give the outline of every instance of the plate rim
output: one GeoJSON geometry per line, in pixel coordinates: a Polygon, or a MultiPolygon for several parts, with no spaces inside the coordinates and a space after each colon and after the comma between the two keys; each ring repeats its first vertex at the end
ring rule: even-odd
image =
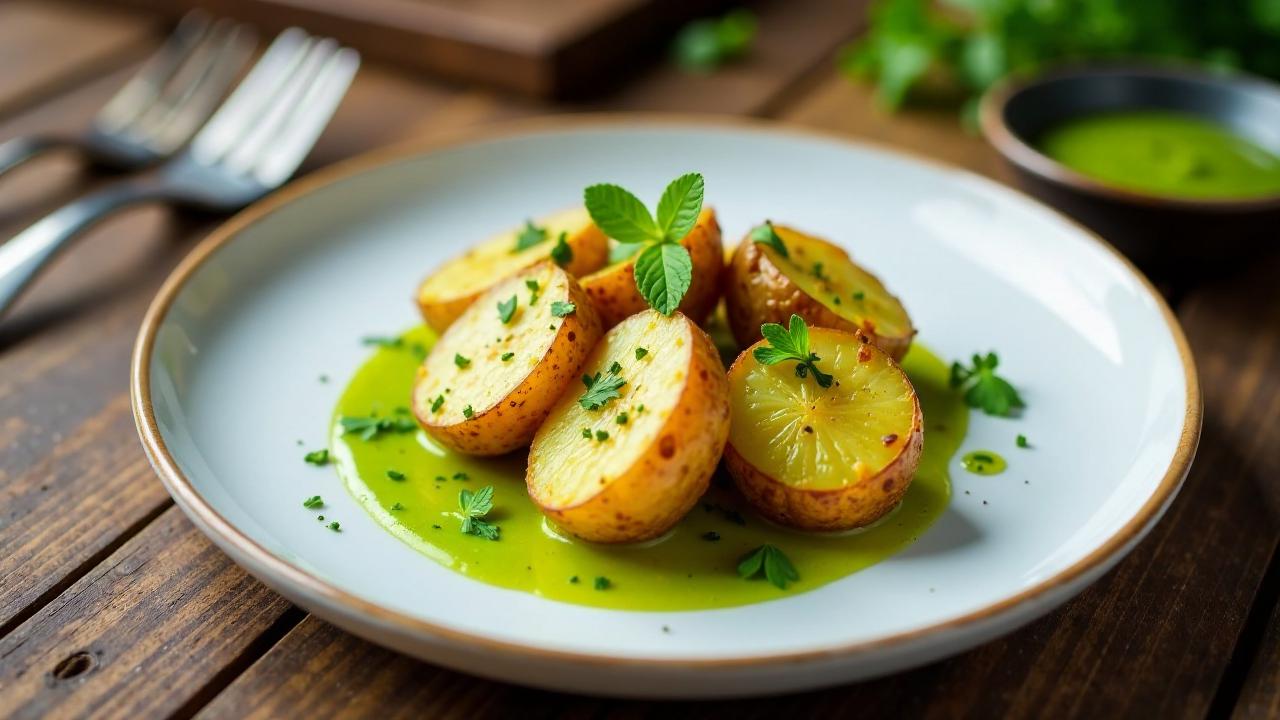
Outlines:
{"type": "Polygon", "coordinates": [[[747,667],[847,657],[909,645],[933,634],[969,629],[1045,598],[1096,571],[1104,571],[1130,551],[1157,521],[1179,491],[1195,456],[1201,428],[1203,407],[1195,360],[1177,317],[1150,281],[1129,259],[1095,233],[1054,208],[998,181],[909,150],[868,139],[848,137],[837,132],[759,118],[675,113],[582,113],[548,115],[438,131],[350,157],[299,179],[235,214],[209,233],[171,271],[147,309],[136,340],[130,364],[130,395],[136,430],[149,461],[170,495],[210,538],[230,545],[270,575],[271,583],[292,586],[340,611],[376,620],[379,625],[417,636],[426,635],[524,659],[537,659],[617,666],[685,669],[747,667]],[[480,143],[569,130],[630,129],[678,129],[682,127],[801,137],[874,150],[957,174],[999,193],[1012,194],[1051,213],[1112,255],[1157,305],[1183,366],[1186,400],[1182,426],[1174,453],[1158,486],[1135,514],[1093,551],[1071,565],[1017,593],[956,617],[881,638],[803,650],[703,658],[633,657],[549,648],[538,645],[497,639],[436,624],[359,597],[270,552],[221,515],[183,474],[161,435],[152,400],[150,367],[159,329],[186,283],[219,249],[254,224],[318,190],[380,168],[436,152],[480,143]]]}

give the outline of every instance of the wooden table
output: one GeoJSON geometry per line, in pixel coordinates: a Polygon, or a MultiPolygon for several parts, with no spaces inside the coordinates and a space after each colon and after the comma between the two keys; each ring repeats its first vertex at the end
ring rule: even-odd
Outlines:
{"type": "MultiPolygon", "coordinates": [[[[174,506],[142,455],[129,411],[126,365],[143,310],[169,269],[219,221],[149,208],[124,214],[101,226],[57,263],[0,328],[0,717],[101,715],[122,717],[525,716],[725,717],[826,716],[863,712],[915,716],[1274,716],[1280,713],[1280,571],[1274,559],[1280,527],[1280,260],[1251,262],[1230,278],[1162,285],[1186,328],[1199,365],[1205,398],[1204,431],[1198,459],[1178,499],[1148,538],[1109,575],[1055,613],[1001,640],[960,656],[894,677],[801,695],[727,703],[637,703],[575,697],[486,682],[411,660],[357,639],[292,606],[235,566],[198,533],[174,506]]],[[[308,163],[308,170],[395,141],[454,126],[555,111],[591,109],[670,110],[764,116],[900,146],[1001,178],[993,151],[960,129],[950,112],[887,115],[833,67],[835,49],[859,30],[863,15],[856,3],[776,0],[760,3],[762,36],[750,60],[710,76],[688,76],[663,65],[641,74],[591,106],[551,108],[367,65],[308,163]]],[[[80,127],[166,31],[155,18],[33,0],[0,5],[0,139],[53,126],[80,127]]],[[[98,181],[69,158],[57,156],[0,181],[0,237],[6,237],[98,181]]]]}

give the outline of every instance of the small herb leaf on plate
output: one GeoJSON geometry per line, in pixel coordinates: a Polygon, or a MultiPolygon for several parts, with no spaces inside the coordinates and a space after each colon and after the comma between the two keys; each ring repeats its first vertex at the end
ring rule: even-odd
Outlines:
{"type": "Polygon", "coordinates": [[[764,544],[747,554],[740,562],[737,569],[739,576],[745,579],[750,579],[758,576],[763,572],[765,578],[772,584],[781,589],[786,589],[789,582],[797,582],[800,575],[782,550],[770,544],[764,544]]]}
{"type": "Polygon", "coordinates": [[[951,367],[950,386],[954,389],[964,389],[964,401],[971,407],[977,408],[989,415],[1001,417],[1008,417],[1014,409],[1023,408],[1025,404],[1013,385],[994,373],[1000,361],[994,352],[989,352],[984,356],[977,354],[972,355],[972,366],[967,366],[955,361],[951,367]]]}
{"type": "Polygon", "coordinates": [[[516,253],[526,250],[539,244],[547,239],[548,233],[545,227],[536,226],[531,220],[526,220],[525,227],[517,234],[516,244],[511,252],[516,253]]]}
{"type": "Polygon", "coordinates": [[[773,365],[793,360],[797,363],[795,372],[798,377],[804,378],[811,374],[821,388],[830,388],[834,377],[821,371],[815,363],[822,359],[810,350],[809,334],[806,323],[798,315],[792,314],[788,329],[776,323],[766,323],[761,326],[761,334],[770,345],[757,347],[753,352],[753,357],[763,365],[773,365]]]}
{"type": "Polygon", "coordinates": [[[321,449],[306,453],[304,457],[304,462],[318,466],[322,466],[326,465],[330,462],[330,458],[328,449],[321,449]]]}
{"type": "Polygon", "coordinates": [[[500,535],[500,527],[481,519],[492,510],[493,486],[486,486],[474,492],[468,489],[461,490],[459,494],[459,504],[461,512],[462,522],[461,531],[465,534],[471,534],[491,540],[498,540],[500,535]]]}
{"type": "Polygon", "coordinates": [[[559,266],[563,268],[572,262],[574,256],[572,249],[567,242],[567,232],[562,231],[559,235],[555,244],[550,252],[550,258],[559,266]]]}
{"type": "Polygon", "coordinates": [[[753,242],[769,246],[784,258],[789,258],[789,252],[785,244],[774,228],[771,222],[766,220],[765,223],[752,229],[750,233],[750,237],[753,242]]]}
{"type": "Polygon", "coordinates": [[[497,308],[500,320],[504,324],[509,324],[515,313],[517,306],[517,297],[513,294],[508,300],[497,302],[497,308]]]}
{"type": "Polygon", "coordinates": [[[573,302],[557,301],[553,301],[551,308],[552,315],[556,317],[566,317],[572,314],[576,311],[576,306],[573,302]]]}

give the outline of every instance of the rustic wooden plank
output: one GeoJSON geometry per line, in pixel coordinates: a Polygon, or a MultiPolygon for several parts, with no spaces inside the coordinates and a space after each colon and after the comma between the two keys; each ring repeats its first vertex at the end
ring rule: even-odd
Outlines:
{"type": "Polygon", "coordinates": [[[823,0],[765,0],[751,5],[758,18],[758,37],[746,56],[711,73],[703,74],[682,70],[669,60],[586,105],[585,109],[696,112],[724,114],[774,114],[792,87],[816,71],[829,76],[839,46],[856,35],[864,25],[867,0],[833,3],[823,0]]]}
{"type": "Polygon", "coordinates": [[[72,717],[160,717],[174,713],[193,700],[201,701],[205,685],[249,654],[256,656],[254,645],[278,623],[291,624],[300,614],[287,615],[291,605],[248,576],[205,540],[176,508],[171,508],[18,629],[0,641],[0,707],[7,718],[72,717]]]}
{"type": "MultiPolygon", "coordinates": [[[[138,448],[128,403],[127,366],[138,322],[160,282],[192,244],[218,222],[215,218],[176,216],[158,208],[144,208],[123,214],[90,232],[82,242],[58,260],[0,327],[0,447],[11,448],[0,454],[0,635],[64,588],[166,506],[168,498],[138,448]]],[[[436,113],[450,123],[479,119],[496,106],[485,99],[411,81],[402,76],[368,67],[358,78],[349,97],[305,166],[312,169],[423,129],[436,113]]],[[[69,97],[61,109],[69,117],[86,118],[97,105],[106,83],[99,83],[69,97]]],[[[68,168],[42,165],[22,169],[26,182],[43,183],[68,168]]],[[[10,232],[35,218],[19,209],[7,224],[10,232]]],[[[18,126],[35,120],[26,118],[13,121],[18,126]]],[[[0,137],[8,136],[8,125],[0,128],[0,137]]]]}
{"type": "Polygon", "coordinates": [[[151,39],[161,24],[151,18],[116,10],[31,0],[0,4],[0,118],[87,79],[141,56],[150,46],[151,39]]]}
{"type": "MultiPolygon", "coordinates": [[[[1224,283],[1189,299],[1181,315],[1199,358],[1208,419],[1198,461],[1179,499],[1147,540],[1108,576],[1057,612],[1008,637],[952,659],[886,679],[802,695],[717,704],[621,703],[528,690],[463,676],[381,650],[310,617],[203,709],[204,717],[275,716],[285,712],[356,717],[382,716],[402,707],[415,714],[449,717],[501,716],[518,711],[536,716],[717,717],[817,716],[851,712],[937,717],[1018,717],[1124,715],[1167,717],[1203,717],[1211,704],[1278,536],[1269,508],[1276,499],[1266,480],[1279,470],[1273,448],[1280,444],[1280,301],[1271,290],[1276,268],[1247,280],[1224,283]],[[1271,314],[1259,316],[1257,303],[1269,297],[1271,314]],[[1258,333],[1259,319],[1270,323],[1270,332],[1258,333]]],[[[857,120],[871,101],[867,92],[835,78],[793,109],[798,120],[888,142],[911,142],[916,151],[994,174],[1000,169],[978,139],[962,136],[953,124],[949,134],[941,118],[908,118],[906,130],[887,120],[857,120]]]]}
{"type": "Polygon", "coordinates": [[[487,0],[483,2],[460,2],[453,0],[314,0],[304,3],[286,0],[114,0],[121,3],[175,16],[197,6],[274,31],[295,24],[339,39],[372,58],[438,76],[543,98],[581,96],[610,83],[620,69],[653,60],[658,44],[686,20],[723,9],[730,0],[543,0],[532,4],[523,0],[487,0]]]}

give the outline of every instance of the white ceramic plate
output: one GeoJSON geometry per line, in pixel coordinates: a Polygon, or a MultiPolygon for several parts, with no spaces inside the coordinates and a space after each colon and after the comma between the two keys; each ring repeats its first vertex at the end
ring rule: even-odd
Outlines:
{"type": "Polygon", "coordinates": [[[226,223],[177,269],[155,301],[142,328],[133,369],[134,405],[144,446],[172,496],[197,525],[236,561],[289,599],[356,634],[442,665],[518,683],[597,694],[676,697],[739,696],[815,687],[896,671],[964,650],[1043,615],[1099,577],[1138,542],[1171,502],[1191,462],[1199,432],[1200,400],[1193,363],[1180,329],[1162,300],[1126,261],[1074,223],[1004,187],[970,174],[839,139],[761,124],[682,119],[579,119],[536,122],[363,158],[294,185],[226,223]],[[928,346],[948,359],[994,348],[1029,406],[1018,421],[974,415],[964,449],[998,448],[1012,461],[1006,474],[980,478],[954,466],[955,498],[941,520],[910,548],[884,562],[820,589],[761,604],[710,611],[660,613],[605,610],[565,604],[476,582],[436,564],[386,532],[347,495],[337,476],[302,464],[298,442],[323,447],[328,419],[344,381],[369,353],[357,340],[370,332],[393,332],[418,322],[410,297],[422,274],[468,244],[523,218],[574,203],[591,182],[614,181],[655,199],[667,180],[689,170],[701,171],[730,243],[765,217],[785,220],[846,245],[904,299],[928,346]],[[319,488],[344,532],[321,532],[299,500],[319,488]],[[1011,447],[1017,432],[1032,438],[1032,452],[1011,447]]]}

